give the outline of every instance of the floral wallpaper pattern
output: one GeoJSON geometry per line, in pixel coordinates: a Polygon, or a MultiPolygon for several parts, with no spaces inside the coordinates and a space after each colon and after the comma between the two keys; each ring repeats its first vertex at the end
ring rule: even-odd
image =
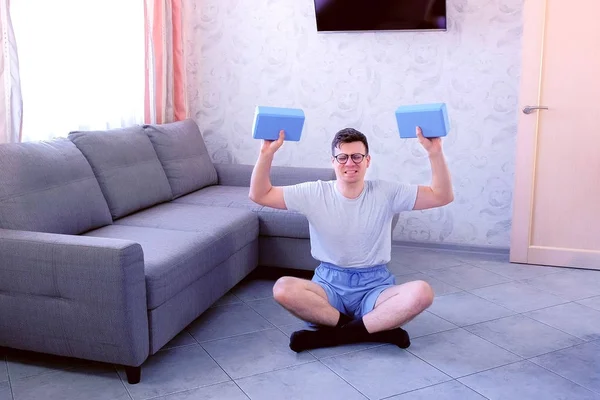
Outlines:
{"type": "Polygon", "coordinates": [[[367,134],[373,161],[366,177],[426,184],[430,182],[430,167],[426,154],[415,139],[399,139],[394,113],[398,106],[408,104],[446,102],[452,129],[443,142],[455,189],[455,201],[444,208],[403,213],[394,232],[394,240],[508,248],[511,222],[520,68],[523,0],[447,0],[448,31],[421,31],[317,33],[313,0],[186,0],[188,27],[186,38],[188,93],[192,117],[198,122],[214,162],[254,164],[261,144],[252,138],[251,131],[255,105],[303,108],[306,115],[302,141],[286,142],[275,158],[275,165],[330,167],[330,144],[335,131],[345,127],[353,127],[367,134]]]}

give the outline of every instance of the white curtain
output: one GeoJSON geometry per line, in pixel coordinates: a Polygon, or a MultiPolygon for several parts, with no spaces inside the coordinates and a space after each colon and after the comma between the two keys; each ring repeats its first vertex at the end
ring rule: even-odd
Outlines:
{"type": "Polygon", "coordinates": [[[23,118],[22,141],[46,140],[55,137],[64,137],[72,130],[96,130],[130,126],[143,123],[144,111],[145,62],[144,3],[139,0],[12,0],[11,11],[18,48],[24,113],[23,118]]]}
{"type": "Polygon", "coordinates": [[[0,0],[0,112],[0,143],[11,143],[20,141],[22,117],[22,104],[19,73],[19,63],[14,33],[11,21],[10,4],[9,0],[0,0]]]}

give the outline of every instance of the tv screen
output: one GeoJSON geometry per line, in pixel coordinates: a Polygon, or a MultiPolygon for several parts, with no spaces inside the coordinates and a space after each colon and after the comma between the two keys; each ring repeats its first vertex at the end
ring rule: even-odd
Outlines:
{"type": "Polygon", "coordinates": [[[314,0],[315,6],[317,27],[317,31],[371,31],[394,30],[446,30],[446,0],[314,0]]]}

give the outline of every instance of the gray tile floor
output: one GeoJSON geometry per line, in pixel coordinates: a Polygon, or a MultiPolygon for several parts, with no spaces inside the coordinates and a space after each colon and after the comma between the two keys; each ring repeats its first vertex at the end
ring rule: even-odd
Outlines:
{"type": "Polygon", "coordinates": [[[435,304],[405,327],[412,337],[412,346],[406,351],[390,345],[364,344],[324,349],[297,354],[288,349],[288,335],[304,325],[272,300],[272,280],[249,280],[240,284],[143,365],[141,384],[127,385],[123,370],[110,365],[0,349],[0,400],[61,399],[166,399],[171,400],[214,399],[394,399],[398,400],[433,399],[600,399],[600,272],[507,263],[506,257],[395,247],[390,267],[399,283],[421,278],[431,283],[436,293],[435,304]]]}

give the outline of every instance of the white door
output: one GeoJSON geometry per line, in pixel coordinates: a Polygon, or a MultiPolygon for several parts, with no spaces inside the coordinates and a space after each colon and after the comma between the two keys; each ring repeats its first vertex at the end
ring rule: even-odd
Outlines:
{"type": "Polygon", "coordinates": [[[524,6],[523,57],[517,146],[516,168],[510,260],[514,262],[572,267],[600,269],[600,21],[600,0],[526,0],[524,6]],[[525,109],[531,107],[547,107],[547,109],[525,109]]]}

